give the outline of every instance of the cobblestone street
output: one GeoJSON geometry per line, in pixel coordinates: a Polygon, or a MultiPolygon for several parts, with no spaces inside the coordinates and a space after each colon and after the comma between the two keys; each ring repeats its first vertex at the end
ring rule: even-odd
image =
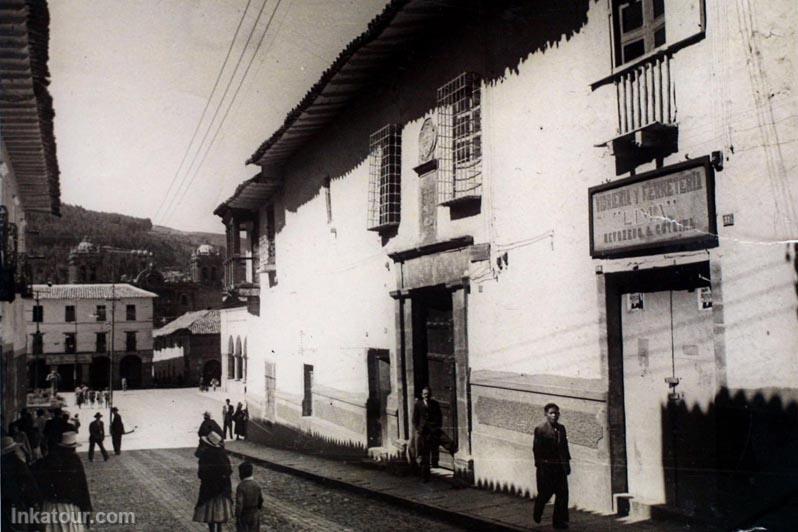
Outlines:
{"type": "MultiPolygon", "coordinates": [[[[192,514],[199,487],[193,448],[178,449],[158,449],[127,451],[120,456],[112,456],[108,462],[97,461],[85,464],[95,512],[135,512],[136,525],[94,525],[92,530],[145,530],[150,531],[175,530],[207,530],[206,525],[192,522],[192,514]]],[[[313,482],[255,466],[255,478],[262,487],[265,502],[261,517],[263,530],[368,530],[377,528],[395,530],[459,530],[453,526],[367,498],[329,489],[313,482]]],[[[233,490],[237,484],[237,476],[234,472],[233,490]]],[[[234,471],[239,462],[232,458],[234,471]]],[[[231,522],[225,529],[234,529],[231,522]]]]}
{"type": "MultiPolygon", "coordinates": [[[[199,487],[196,459],[193,455],[197,440],[196,432],[204,410],[210,410],[218,422],[223,400],[228,396],[221,392],[201,393],[194,389],[158,389],[115,393],[114,404],[119,407],[128,430],[138,425],[135,433],[125,436],[123,443],[123,453],[104,462],[97,453],[94,462],[87,462],[88,425],[97,411],[104,413],[107,432],[107,409],[68,406],[72,413],[78,412],[83,422],[80,431],[80,439],[83,443],[79,450],[84,462],[95,512],[135,512],[136,525],[94,525],[92,530],[145,530],[149,531],[176,530],[208,530],[206,525],[192,522],[193,510],[199,487]]],[[[394,530],[457,530],[457,528],[403,509],[347,492],[336,491],[308,480],[256,466],[255,478],[262,487],[265,503],[261,516],[263,528],[270,530],[367,530],[378,526],[394,530]]],[[[237,484],[237,466],[240,461],[231,457],[234,471],[233,490],[237,484]]],[[[110,438],[105,438],[106,449],[111,449],[110,438]]],[[[71,394],[64,394],[71,404],[74,400],[71,394]]],[[[238,398],[230,396],[231,401],[237,402],[238,398]]]]}

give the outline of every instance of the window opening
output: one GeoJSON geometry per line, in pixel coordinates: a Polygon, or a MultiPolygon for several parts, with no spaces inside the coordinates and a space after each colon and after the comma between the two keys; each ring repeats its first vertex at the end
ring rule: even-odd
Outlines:
{"type": "Polygon", "coordinates": [[[401,170],[401,140],[400,127],[395,124],[389,124],[370,135],[368,230],[382,231],[388,228],[398,226],[400,221],[400,206],[401,196],[400,192],[401,170]]]}

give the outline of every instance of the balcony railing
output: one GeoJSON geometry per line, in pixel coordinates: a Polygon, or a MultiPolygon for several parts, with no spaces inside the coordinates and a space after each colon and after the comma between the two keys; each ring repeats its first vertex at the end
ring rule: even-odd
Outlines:
{"type": "Polygon", "coordinates": [[[656,123],[667,125],[673,124],[676,119],[675,90],[671,74],[671,56],[665,52],[651,56],[645,61],[618,72],[614,80],[617,95],[618,135],[624,135],[656,123]]]}
{"type": "Polygon", "coordinates": [[[246,287],[257,288],[258,284],[257,266],[259,260],[257,256],[247,256],[235,255],[225,260],[225,284],[228,289],[235,290],[246,287]]]}

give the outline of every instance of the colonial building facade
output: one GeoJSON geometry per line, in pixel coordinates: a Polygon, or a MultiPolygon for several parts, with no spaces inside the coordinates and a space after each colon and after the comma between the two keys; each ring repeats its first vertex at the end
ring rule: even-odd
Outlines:
{"type": "Polygon", "coordinates": [[[220,321],[219,310],[203,310],[187,313],[166,325],[154,331],[153,376],[154,384],[161,386],[183,385],[196,386],[200,384],[209,384],[213,378],[221,383],[222,375],[220,340],[220,321]]]}
{"type": "Polygon", "coordinates": [[[31,269],[27,256],[29,242],[27,216],[36,212],[58,215],[60,210],[59,171],[53,127],[53,104],[48,90],[49,76],[47,65],[49,34],[49,14],[46,2],[12,0],[4,3],[0,21],[4,37],[0,46],[0,166],[0,359],[3,420],[7,423],[13,421],[25,405],[28,385],[26,361],[27,346],[24,297],[30,297],[31,269]]]}
{"type": "Polygon", "coordinates": [[[124,377],[129,388],[147,387],[151,384],[153,351],[153,300],[157,295],[127,284],[71,284],[67,285],[33,285],[33,298],[26,301],[25,313],[28,337],[28,377],[40,387],[47,386],[46,378],[53,368],[59,373],[58,387],[68,391],[81,383],[96,389],[109,387],[109,378],[113,375],[113,387],[118,390],[124,377]]]}
{"type": "Polygon", "coordinates": [[[342,54],[249,160],[261,169],[216,210],[228,231],[226,284],[250,305],[227,330],[222,319],[222,350],[233,357],[225,376],[245,377],[250,412],[270,421],[397,456],[412,440],[412,408],[422,386],[430,385],[443,410],[444,429],[456,443],[456,453],[441,464],[480,485],[535,493],[532,434],[548,401],[560,404],[572,452],[571,499],[576,506],[599,511],[662,505],[683,513],[733,516],[738,495],[748,501],[745,511],[786,487],[774,481],[754,496],[750,487],[778,467],[796,471],[792,443],[798,428],[789,418],[798,397],[797,257],[798,183],[787,174],[797,159],[787,144],[796,138],[793,2],[610,0],[559,3],[548,7],[528,2],[435,2],[394,0],[342,54]],[[237,371],[238,335],[246,330],[246,370],[237,371]],[[746,417],[753,407],[763,418],[746,417]]]}

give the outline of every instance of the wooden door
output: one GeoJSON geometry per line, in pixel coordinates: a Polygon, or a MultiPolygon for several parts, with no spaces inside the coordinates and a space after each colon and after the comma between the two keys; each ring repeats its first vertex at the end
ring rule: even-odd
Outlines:
{"type": "Polygon", "coordinates": [[[369,447],[382,447],[388,444],[387,398],[391,391],[390,374],[390,362],[388,350],[369,349],[368,357],[369,396],[367,402],[367,431],[369,447]]]}
{"type": "Polygon", "coordinates": [[[653,504],[677,504],[678,476],[665,468],[672,466],[672,457],[681,453],[673,429],[677,425],[668,417],[683,410],[668,402],[670,389],[667,380],[679,379],[675,390],[687,410],[699,409],[706,414],[715,393],[713,331],[711,310],[701,309],[695,289],[642,293],[642,305],[637,294],[632,296],[636,303],[632,309],[626,302],[629,295],[624,294],[621,307],[623,339],[623,374],[626,433],[627,468],[629,492],[638,499],[653,504]]]}

